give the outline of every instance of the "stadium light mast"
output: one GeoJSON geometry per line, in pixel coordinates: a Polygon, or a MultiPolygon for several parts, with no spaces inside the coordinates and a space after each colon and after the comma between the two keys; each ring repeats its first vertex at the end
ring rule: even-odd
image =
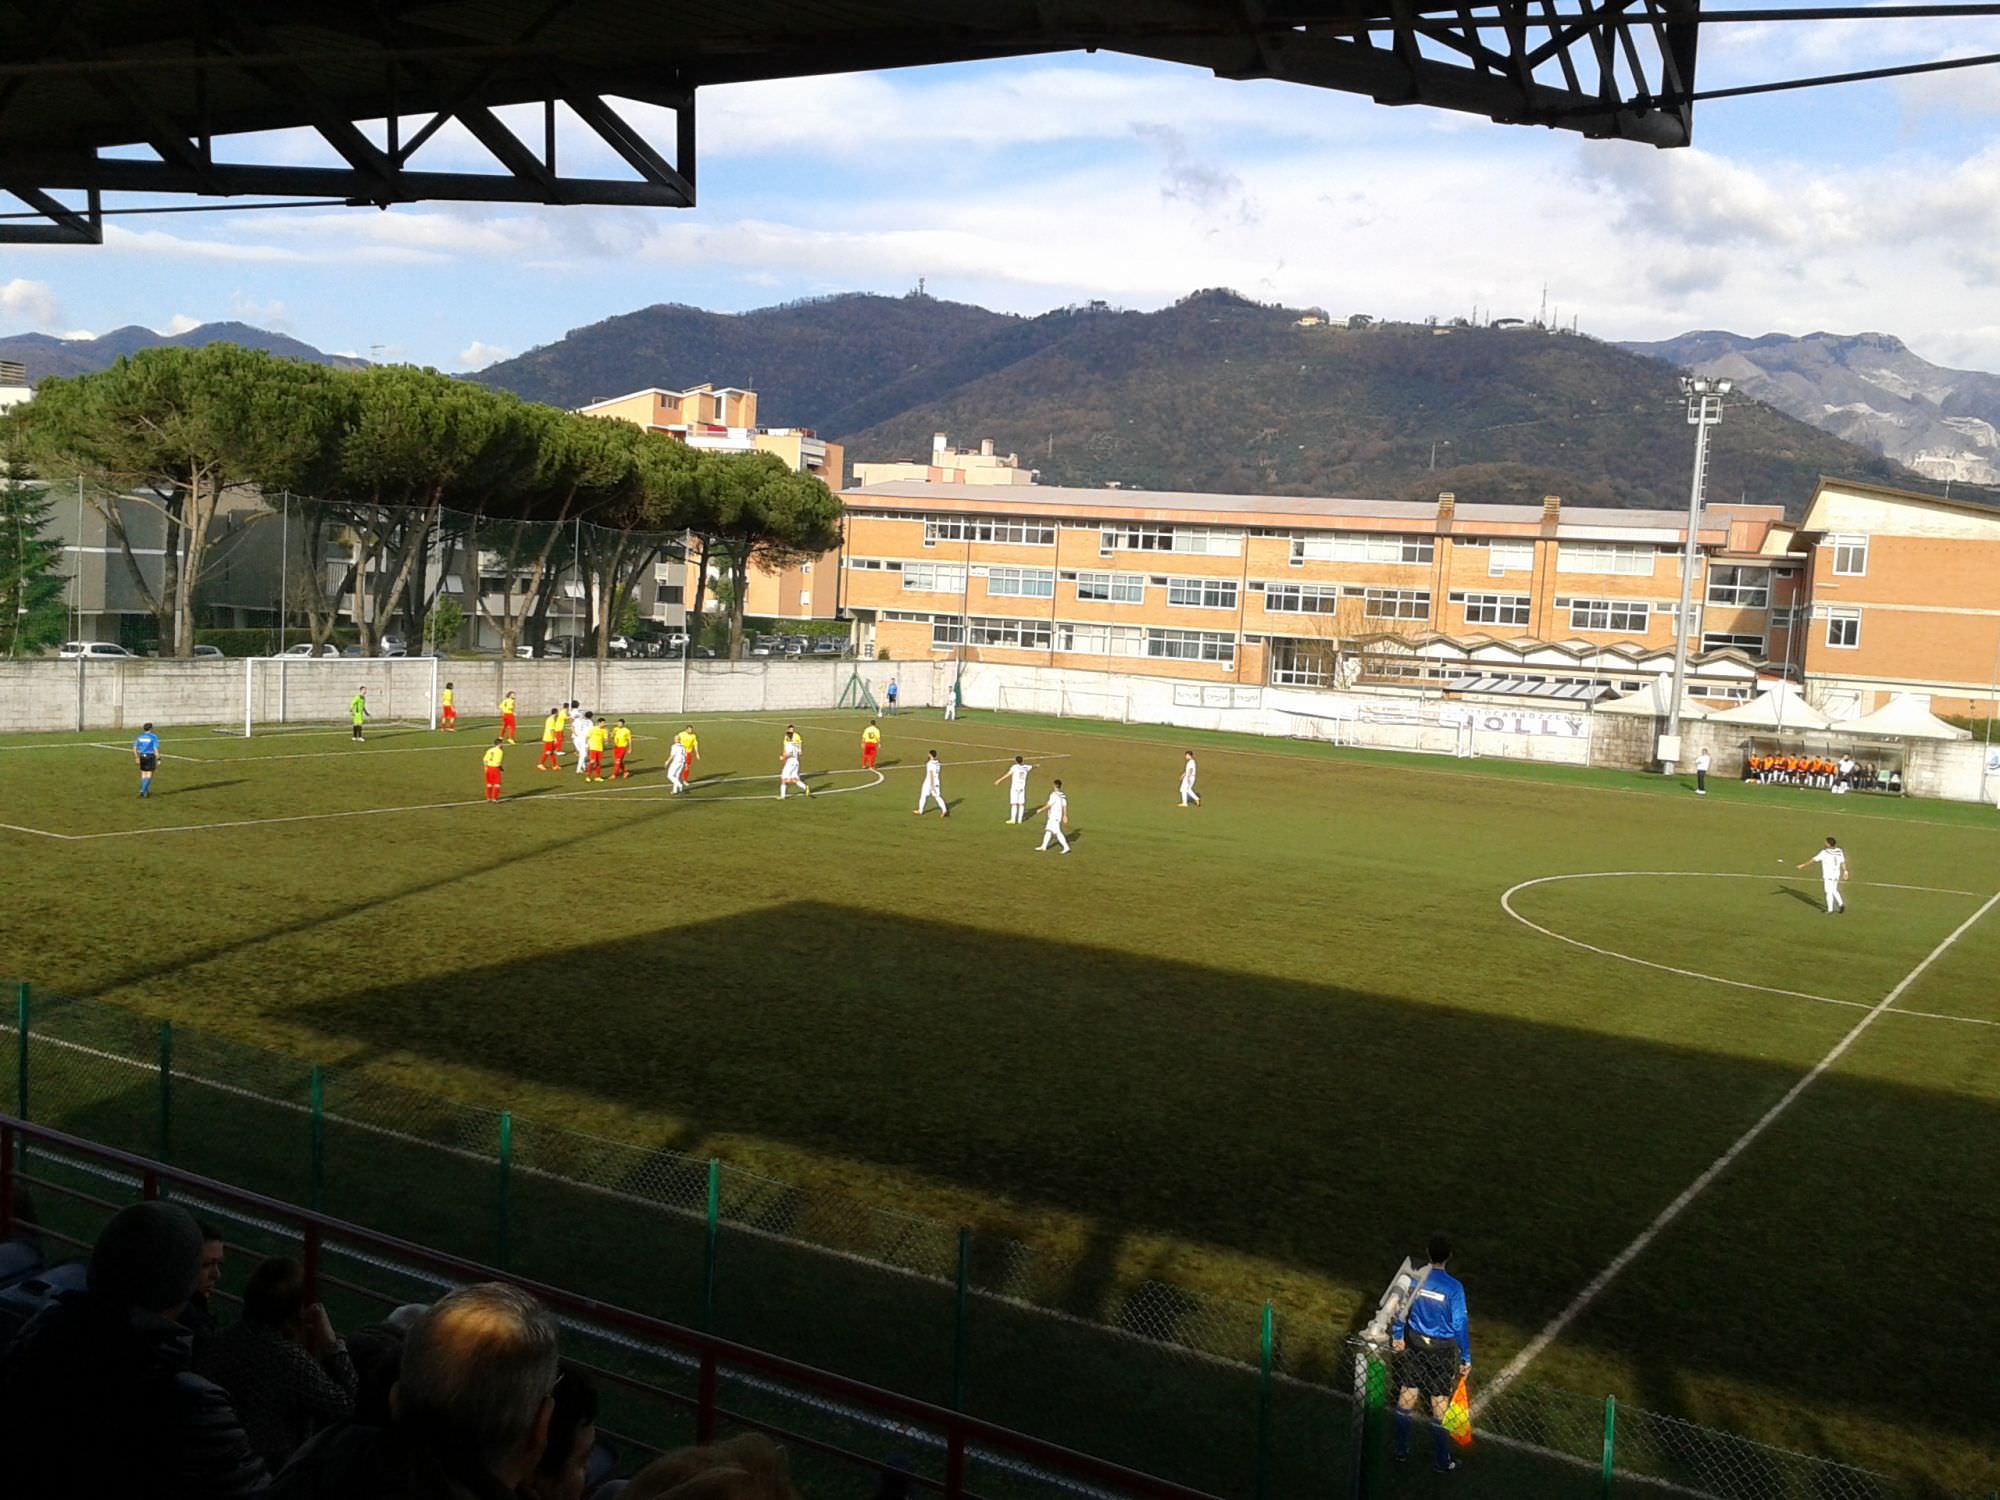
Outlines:
{"type": "Polygon", "coordinates": [[[1730,393],[1733,383],[1729,379],[1683,375],[1681,385],[1686,401],[1686,421],[1696,429],[1696,442],[1682,565],[1682,580],[1678,612],[1668,734],[1662,736],[1657,749],[1663,774],[1672,775],[1679,760],[1689,636],[1691,632],[1693,579],[1699,549],[1698,534],[1704,491],[1709,428],[1721,420],[1723,397],[1730,393]]]}

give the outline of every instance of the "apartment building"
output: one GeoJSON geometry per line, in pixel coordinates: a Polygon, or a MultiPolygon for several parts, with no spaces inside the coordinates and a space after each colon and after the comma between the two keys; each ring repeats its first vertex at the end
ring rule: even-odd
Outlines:
{"type": "MultiPolygon", "coordinates": [[[[1672,667],[1685,521],[1677,513],[1563,506],[1554,496],[1539,506],[1461,505],[1448,493],[1434,503],[905,482],[848,490],[844,546],[819,562],[814,607],[854,618],[865,648],[910,658],[936,652],[975,660],[1080,666],[1233,682],[1318,687],[1372,679],[1457,687],[1488,678],[1487,692],[1583,696],[1633,690],[1672,667]],[[825,597],[827,569],[837,569],[834,597],[825,597]]],[[[1760,667],[1795,657],[1794,611],[1802,597],[1805,563],[1777,506],[1710,506],[1699,527],[1693,683],[1714,698],[1747,697],[1760,667]]]]}
{"type": "MultiPolygon", "coordinates": [[[[613,418],[665,433],[698,450],[729,453],[771,452],[795,471],[814,475],[836,491],[845,483],[844,446],[821,439],[810,427],[759,427],[757,392],[741,388],[718,388],[705,383],[682,390],[650,388],[600,400],[577,409],[580,414],[613,418]]],[[[754,573],[746,605],[749,614],[809,618],[813,615],[809,569],[776,574],[754,573]]],[[[646,617],[678,629],[685,622],[686,567],[679,559],[657,564],[646,617]]],[[[711,598],[717,580],[711,575],[711,598]]]]}
{"type": "Polygon", "coordinates": [[[856,463],[853,467],[856,488],[905,481],[999,485],[1028,485],[1038,483],[1039,471],[1021,467],[1018,454],[996,455],[993,439],[983,439],[977,451],[951,449],[947,433],[934,433],[932,450],[926,462],[897,462],[856,463]]]}
{"type": "Polygon", "coordinates": [[[1932,713],[1993,714],[2000,699],[2000,510],[1867,483],[1822,478],[1799,531],[1811,561],[1811,627],[1803,633],[1807,695],[1837,719],[1872,712],[1898,693],[1927,697],[1932,713]]]}

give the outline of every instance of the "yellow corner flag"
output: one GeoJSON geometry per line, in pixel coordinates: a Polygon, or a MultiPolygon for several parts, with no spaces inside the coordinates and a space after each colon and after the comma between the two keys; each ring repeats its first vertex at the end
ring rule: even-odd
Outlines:
{"type": "Polygon", "coordinates": [[[1466,1376],[1461,1373],[1455,1392],[1444,1414],[1443,1423],[1447,1432],[1455,1444],[1462,1448],[1471,1446],[1472,1438],[1467,1382],[1466,1376]]]}

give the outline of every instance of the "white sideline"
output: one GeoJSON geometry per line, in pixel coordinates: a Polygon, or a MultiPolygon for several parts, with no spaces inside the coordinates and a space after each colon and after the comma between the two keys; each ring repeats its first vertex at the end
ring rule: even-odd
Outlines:
{"type": "MultiPolygon", "coordinates": [[[[1869,1009],[1869,1002],[1843,999],[1743,981],[1666,964],[1588,943],[1532,921],[1515,909],[1511,900],[1517,893],[1541,885],[1564,881],[1632,877],[1664,877],[1726,879],[1789,879],[1747,872],[1635,871],[1580,872],[1539,877],[1520,882],[1503,892],[1500,901],[1503,910],[1518,923],[1544,936],[1591,953],[1659,971],[1734,988],[1852,1008],[1869,1009]]],[[[1979,895],[1974,891],[1877,882],[1854,882],[1868,888],[1891,889],[1972,897],[1979,895]]],[[[1903,1016],[1986,1026],[2000,1026],[2000,1020],[1929,1012],[1897,1011],[1903,1016]]]]}
{"type": "Polygon", "coordinates": [[[1927,969],[2000,902],[1998,890],[1937,945],[1843,1036],[1820,1060],[1686,1188],[1559,1313],[1483,1388],[1473,1406],[1474,1415],[1507,1389],[1603,1291],[1635,1259],[1751,1145],[1794,1104],[1803,1093],[1832,1067],[1879,1017],[1886,1013],[1927,969]]]}

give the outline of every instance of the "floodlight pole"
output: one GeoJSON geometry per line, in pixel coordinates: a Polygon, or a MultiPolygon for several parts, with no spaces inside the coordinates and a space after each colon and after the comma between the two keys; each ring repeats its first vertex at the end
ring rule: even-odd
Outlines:
{"type": "Polygon", "coordinates": [[[1682,730],[1682,708],[1685,694],[1688,646],[1692,617],[1692,589],[1699,548],[1698,535],[1705,481],[1708,429],[1721,419],[1722,399],[1733,388],[1730,380],[1696,376],[1682,376],[1681,383],[1686,400],[1687,422],[1696,428],[1696,443],[1682,563],[1682,579],[1676,633],[1674,668],[1668,716],[1669,734],[1663,737],[1662,752],[1670,745],[1674,756],[1661,755],[1662,774],[1672,775],[1675,770],[1682,730]]]}

